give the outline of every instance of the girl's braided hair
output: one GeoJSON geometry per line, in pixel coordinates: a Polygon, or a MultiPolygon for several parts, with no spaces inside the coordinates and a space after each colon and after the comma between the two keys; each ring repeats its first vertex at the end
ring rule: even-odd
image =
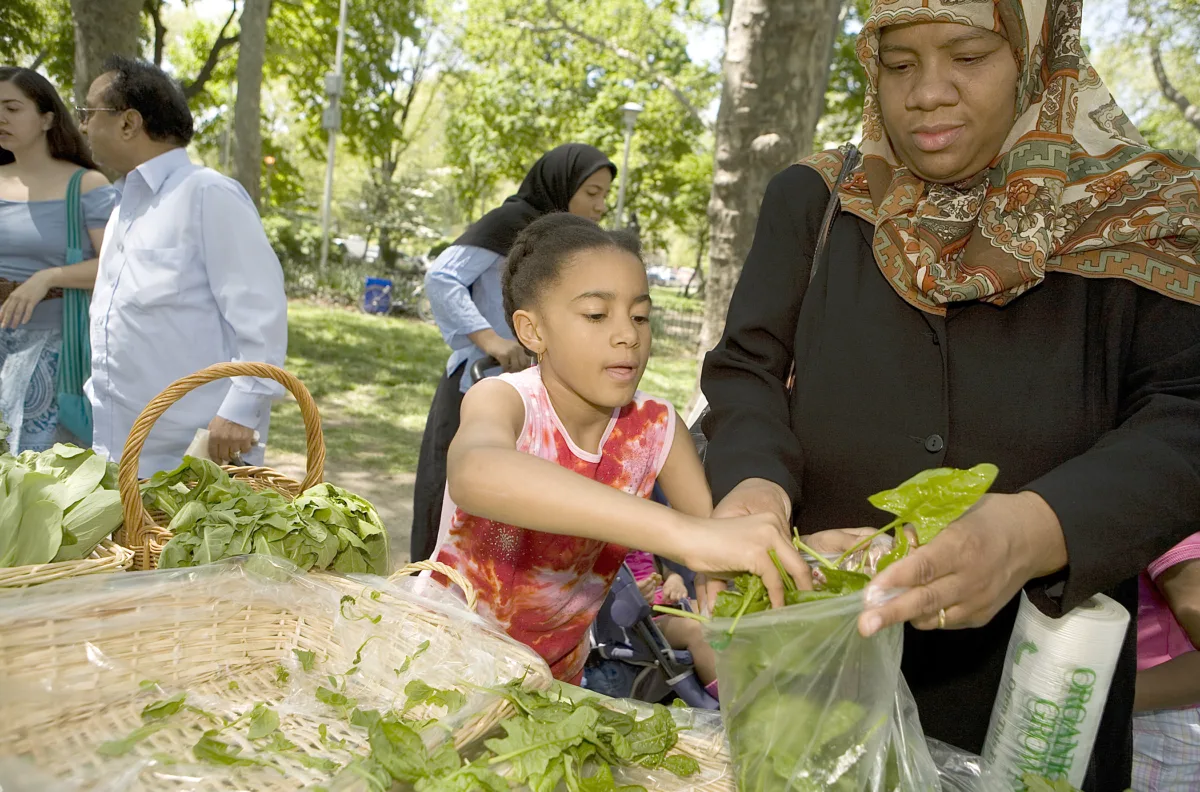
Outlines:
{"type": "Polygon", "coordinates": [[[589,219],[566,213],[552,213],[539,218],[524,229],[516,238],[507,257],[502,274],[502,289],[505,314],[510,327],[515,332],[512,316],[516,311],[534,306],[545,288],[557,280],[562,269],[572,255],[587,250],[614,248],[630,253],[641,261],[641,246],[637,237],[625,231],[607,231],[589,219]]]}

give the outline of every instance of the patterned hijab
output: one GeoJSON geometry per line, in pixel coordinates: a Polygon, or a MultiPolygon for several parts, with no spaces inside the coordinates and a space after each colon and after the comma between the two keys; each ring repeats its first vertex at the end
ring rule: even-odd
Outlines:
{"type": "MultiPolygon", "coordinates": [[[[1080,41],[1082,0],[875,0],[856,47],[868,77],[862,145],[863,160],[839,190],[843,209],[874,224],[873,252],[877,264],[901,297],[920,310],[944,315],[947,303],[977,300],[1003,306],[1041,282],[1048,271],[1125,279],[1175,299],[1200,305],[1200,185],[1196,161],[1185,153],[1150,149],[1116,103],[1082,51],[1080,41]],[[883,125],[877,92],[879,33],[887,25],[934,21],[959,23],[998,32],[1009,41],[1020,69],[1015,123],[998,156],[985,174],[954,186],[924,182],[898,160],[883,125]]],[[[829,150],[803,160],[832,185],[841,167],[842,154],[829,150]]]]}

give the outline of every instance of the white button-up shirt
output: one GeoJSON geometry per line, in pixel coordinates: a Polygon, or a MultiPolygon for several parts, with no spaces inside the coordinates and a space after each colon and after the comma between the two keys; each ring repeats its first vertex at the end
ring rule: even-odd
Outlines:
{"type": "MultiPolygon", "coordinates": [[[[287,307],[281,267],[266,237],[253,203],[238,182],[191,162],[182,147],[145,162],[116,184],[123,196],[107,227],[91,307],[92,376],[86,388],[94,410],[93,450],[118,461],[133,423],[148,402],[175,380],[221,361],[258,361],[283,366],[287,342],[287,307]]],[[[266,444],[271,401],[282,395],[284,389],[273,381],[244,377],[210,383],[188,394],[158,419],[139,457],[139,476],[178,466],[197,429],[207,427],[215,415],[257,430],[266,444]]],[[[244,456],[248,464],[261,464],[262,448],[244,456]]]]}

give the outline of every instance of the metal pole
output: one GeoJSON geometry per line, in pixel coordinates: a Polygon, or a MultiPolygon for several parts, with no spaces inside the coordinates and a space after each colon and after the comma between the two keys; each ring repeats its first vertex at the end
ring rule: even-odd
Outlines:
{"type": "Polygon", "coordinates": [[[616,225],[618,229],[624,227],[624,208],[629,165],[629,159],[633,129],[633,124],[627,122],[626,124],[623,159],[621,168],[616,217],[616,225]]]}
{"type": "Polygon", "coordinates": [[[339,104],[342,88],[344,44],[348,0],[341,0],[340,5],[334,69],[336,90],[330,93],[331,120],[328,125],[327,159],[322,208],[322,239],[320,265],[322,271],[327,270],[329,246],[329,232],[336,146],[340,108],[339,104]]]}

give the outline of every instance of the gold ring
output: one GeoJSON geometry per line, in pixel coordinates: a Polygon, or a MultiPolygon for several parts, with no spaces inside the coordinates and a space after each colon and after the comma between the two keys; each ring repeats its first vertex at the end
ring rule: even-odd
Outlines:
{"type": "Polygon", "coordinates": [[[940,608],[938,612],[938,625],[939,629],[945,629],[946,625],[946,612],[944,608],[940,608]]]}

